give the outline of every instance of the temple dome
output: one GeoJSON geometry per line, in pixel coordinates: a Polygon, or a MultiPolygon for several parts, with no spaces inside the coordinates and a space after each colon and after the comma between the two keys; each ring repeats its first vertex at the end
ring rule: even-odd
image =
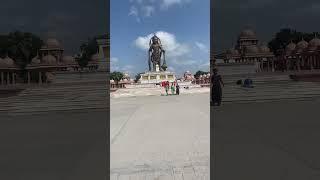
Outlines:
{"type": "Polygon", "coordinates": [[[15,64],[14,60],[7,56],[3,59],[2,58],[3,63],[8,67],[14,67],[15,65],[15,64]]]}
{"type": "Polygon", "coordinates": [[[54,56],[50,55],[47,55],[43,57],[42,60],[42,64],[51,65],[56,65],[57,63],[56,58],[54,56]]]}
{"type": "Polygon", "coordinates": [[[257,46],[253,45],[254,46],[249,46],[245,48],[245,52],[249,54],[255,54],[259,53],[259,50],[257,46]]]}
{"type": "Polygon", "coordinates": [[[256,35],[254,31],[250,29],[246,29],[242,31],[239,36],[241,38],[256,38],[256,35]]]}
{"type": "Polygon", "coordinates": [[[190,74],[192,73],[188,70],[183,74],[190,74]]]}
{"type": "Polygon", "coordinates": [[[270,52],[270,48],[266,45],[261,45],[263,46],[260,46],[259,50],[260,48],[260,52],[265,53],[269,53],[270,52]]]}
{"type": "Polygon", "coordinates": [[[31,60],[31,64],[35,65],[36,64],[40,64],[41,62],[41,61],[38,55],[36,56],[31,60]]]}
{"type": "Polygon", "coordinates": [[[58,48],[59,49],[61,48],[61,44],[60,43],[57,39],[53,38],[50,38],[46,40],[45,45],[43,48],[54,49],[58,48]]]}
{"type": "Polygon", "coordinates": [[[298,43],[296,48],[299,50],[303,50],[307,48],[309,44],[307,43],[309,42],[307,42],[303,39],[298,43]]]}
{"type": "Polygon", "coordinates": [[[285,52],[291,52],[295,50],[296,48],[296,44],[292,42],[287,45],[285,50],[287,51],[285,52]]]}
{"type": "Polygon", "coordinates": [[[312,50],[316,50],[320,45],[320,39],[316,37],[312,39],[309,43],[309,48],[312,50]]]}

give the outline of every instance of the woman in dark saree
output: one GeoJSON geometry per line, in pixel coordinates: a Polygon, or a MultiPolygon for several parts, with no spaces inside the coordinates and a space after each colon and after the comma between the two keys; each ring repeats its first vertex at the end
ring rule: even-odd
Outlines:
{"type": "Polygon", "coordinates": [[[214,107],[217,104],[219,106],[221,105],[222,97],[222,86],[224,86],[224,84],[220,75],[218,75],[217,70],[218,69],[214,69],[213,72],[214,73],[211,78],[212,87],[211,92],[212,102],[214,107]]]}

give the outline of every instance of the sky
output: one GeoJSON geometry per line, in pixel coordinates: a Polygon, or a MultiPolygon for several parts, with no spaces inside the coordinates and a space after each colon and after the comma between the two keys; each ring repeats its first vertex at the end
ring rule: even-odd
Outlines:
{"type": "Polygon", "coordinates": [[[320,16],[320,0],[213,0],[213,19],[214,25],[213,48],[214,52],[220,52],[223,50],[231,48],[235,43],[240,32],[247,26],[251,27],[256,33],[259,40],[264,43],[268,43],[281,28],[292,28],[298,30],[296,31],[311,32],[320,31],[320,23],[318,23],[320,16]]]}
{"type": "Polygon", "coordinates": [[[107,33],[109,29],[109,6],[106,0],[55,0],[51,1],[37,0],[1,0],[0,13],[0,34],[6,34],[9,32],[16,30],[31,32],[39,36],[44,40],[49,36],[51,36],[59,40],[65,50],[65,55],[73,55],[79,51],[80,44],[85,41],[90,37],[107,33]]]}
{"type": "Polygon", "coordinates": [[[110,4],[111,8],[110,16],[111,58],[111,71],[119,71],[128,73],[132,76],[148,70],[148,42],[154,32],[161,40],[166,52],[166,60],[169,70],[181,75],[188,70],[194,73],[199,70],[208,71],[209,67],[210,31],[210,1],[208,0],[117,0],[111,0],[110,4]]]}

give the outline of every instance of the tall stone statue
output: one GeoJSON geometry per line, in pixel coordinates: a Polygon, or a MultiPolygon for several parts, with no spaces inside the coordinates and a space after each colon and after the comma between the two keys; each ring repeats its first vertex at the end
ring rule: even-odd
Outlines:
{"type": "Polygon", "coordinates": [[[157,64],[158,66],[161,72],[162,71],[166,71],[167,67],[165,59],[165,51],[162,46],[161,41],[154,33],[154,36],[150,39],[149,46],[150,47],[148,53],[148,59],[149,71],[156,71],[157,64]],[[163,54],[163,62],[161,66],[161,58],[163,54]],[[151,62],[152,64],[152,69],[151,66],[151,62]]]}

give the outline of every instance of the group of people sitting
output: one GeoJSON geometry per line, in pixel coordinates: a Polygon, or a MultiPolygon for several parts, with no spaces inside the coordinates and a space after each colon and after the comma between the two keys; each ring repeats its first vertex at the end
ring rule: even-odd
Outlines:
{"type": "Polygon", "coordinates": [[[169,95],[179,95],[180,93],[180,87],[176,81],[171,83],[171,87],[170,84],[170,82],[168,81],[163,81],[161,84],[162,87],[164,87],[167,97],[169,95]],[[169,90],[171,89],[171,94],[169,94],[169,90]]]}
{"type": "Polygon", "coordinates": [[[253,88],[254,86],[253,85],[253,81],[251,79],[247,78],[243,81],[242,80],[238,80],[237,83],[239,85],[240,85],[245,88],[253,88]]]}

